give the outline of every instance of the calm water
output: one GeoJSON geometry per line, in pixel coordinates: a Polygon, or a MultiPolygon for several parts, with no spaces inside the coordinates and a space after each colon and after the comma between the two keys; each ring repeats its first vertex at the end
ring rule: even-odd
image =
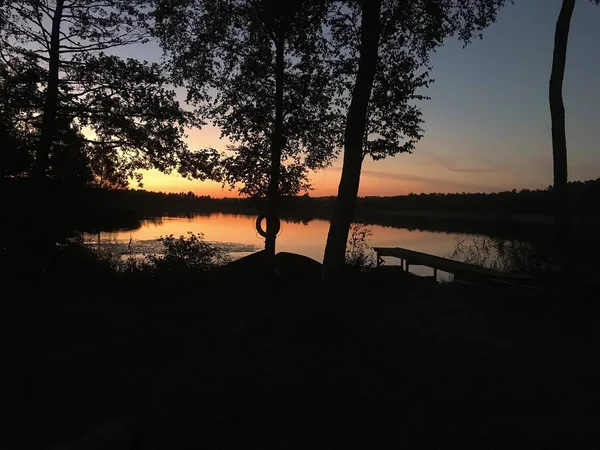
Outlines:
{"type": "MultiPolygon", "coordinates": [[[[176,236],[185,235],[189,232],[203,233],[207,241],[227,244],[233,258],[240,257],[263,248],[264,240],[254,229],[255,216],[219,214],[199,215],[192,217],[164,217],[160,219],[144,221],[139,229],[129,231],[103,232],[98,235],[88,236],[88,240],[110,245],[129,246],[131,251],[140,253],[159,252],[161,247],[156,244],[157,238],[171,234],[176,236]]],[[[373,234],[369,240],[369,246],[401,247],[445,257],[449,255],[455,247],[458,239],[468,241],[470,235],[411,230],[374,225],[370,225],[373,234]]],[[[322,261],[329,223],[323,220],[313,220],[307,223],[297,223],[282,221],[281,230],[277,240],[277,251],[295,252],[322,261]]],[[[421,275],[431,275],[431,269],[411,266],[411,271],[421,275]]],[[[393,259],[388,259],[389,264],[398,263],[393,259]]]]}

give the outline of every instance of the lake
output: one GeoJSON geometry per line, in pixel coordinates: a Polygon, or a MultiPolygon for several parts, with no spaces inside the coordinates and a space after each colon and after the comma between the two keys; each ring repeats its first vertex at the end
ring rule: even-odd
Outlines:
{"type": "MultiPolygon", "coordinates": [[[[87,235],[86,241],[108,246],[115,246],[123,251],[130,251],[134,253],[159,253],[161,248],[155,239],[172,234],[176,236],[185,235],[189,232],[203,233],[207,241],[225,245],[233,258],[241,257],[264,248],[264,240],[255,230],[255,216],[217,213],[184,217],[166,217],[144,220],[140,228],[87,235]]],[[[378,225],[369,225],[372,235],[367,243],[371,246],[392,247],[402,247],[435,255],[446,257],[452,252],[459,240],[468,242],[473,235],[403,229],[378,225]]],[[[277,251],[293,252],[307,256],[321,262],[330,222],[323,220],[312,220],[304,223],[282,220],[281,230],[277,239],[277,251]]],[[[419,275],[432,275],[432,269],[421,267],[411,267],[411,271],[419,275]]],[[[391,264],[398,264],[392,259],[385,262],[391,264]]]]}

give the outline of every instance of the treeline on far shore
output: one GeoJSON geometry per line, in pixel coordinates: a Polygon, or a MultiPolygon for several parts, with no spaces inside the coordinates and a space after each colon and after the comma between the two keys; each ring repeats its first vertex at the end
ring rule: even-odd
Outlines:
{"type": "MultiPolygon", "coordinates": [[[[493,217],[512,216],[552,215],[552,187],[541,190],[516,190],[494,193],[453,193],[413,194],[385,197],[362,197],[358,199],[356,212],[359,217],[363,215],[414,212],[475,214],[493,217]]],[[[213,198],[209,196],[198,196],[191,192],[175,194],[140,190],[123,190],[105,191],[95,190],[88,193],[100,204],[112,205],[115,209],[133,211],[149,216],[191,212],[216,212],[246,214],[254,214],[260,211],[263,205],[261,199],[237,198],[213,198]]],[[[569,183],[572,216],[600,217],[600,178],[584,182],[578,181],[569,183]]],[[[281,201],[283,215],[303,215],[308,218],[314,217],[328,218],[334,206],[335,197],[312,197],[305,195],[296,197],[283,197],[281,201]]]]}
{"type": "MultiPolygon", "coordinates": [[[[394,211],[422,211],[454,213],[464,213],[494,215],[549,215],[553,213],[552,186],[546,189],[534,190],[525,189],[491,193],[412,194],[390,197],[368,197],[359,199],[357,210],[363,213],[394,211]]],[[[569,182],[570,213],[575,216],[585,216],[600,217],[600,178],[594,180],[569,182]]]]}
{"type": "MultiPolygon", "coordinates": [[[[542,190],[517,190],[495,193],[414,194],[386,197],[363,197],[358,199],[355,218],[359,221],[391,226],[461,232],[472,232],[496,235],[522,233],[551,224],[552,206],[552,187],[542,190]],[[519,223],[505,233],[501,232],[508,223],[519,223]]],[[[135,228],[142,219],[170,215],[224,213],[235,214],[258,214],[264,207],[264,200],[251,198],[215,198],[189,193],[170,193],[154,192],[137,189],[118,189],[108,190],[95,188],[73,189],[67,186],[56,186],[53,192],[44,192],[44,207],[59,208],[61,220],[76,218],[78,227],[88,230],[102,230],[116,228],[135,228]]],[[[597,224],[600,219],[600,178],[584,182],[578,181],[569,183],[571,213],[576,224],[597,224]]],[[[334,206],[335,197],[313,197],[303,196],[281,198],[281,214],[284,219],[307,222],[313,219],[329,219],[334,206]]],[[[3,204],[5,211],[17,213],[41,207],[35,200],[40,194],[28,188],[25,183],[14,180],[3,187],[3,204]]]]}

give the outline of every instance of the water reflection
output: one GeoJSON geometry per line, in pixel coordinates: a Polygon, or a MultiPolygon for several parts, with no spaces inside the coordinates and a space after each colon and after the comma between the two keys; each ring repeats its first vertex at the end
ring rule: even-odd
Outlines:
{"type": "MultiPolygon", "coordinates": [[[[264,240],[254,229],[255,216],[216,213],[208,215],[193,215],[144,220],[138,230],[103,232],[96,235],[88,235],[88,240],[103,244],[139,247],[147,249],[154,248],[148,243],[156,243],[157,238],[171,234],[176,236],[185,235],[189,232],[203,233],[207,241],[241,245],[230,249],[233,257],[240,257],[264,246],[264,240]]],[[[454,250],[457,239],[470,240],[469,236],[464,234],[411,230],[375,225],[371,225],[373,233],[369,243],[371,246],[392,247],[402,247],[444,257],[449,255],[454,250]]],[[[283,220],[277,243],[278,251],[294,252],[322,261],[329,225],[328,221],[317,219],[310,222],[283,220]]],[[[431,268],[414,267],[410,270],[421,275],[431,275],[431,268]]],[[[398,262],[391,259],[386,263],[395,264],[398,262]]]]}

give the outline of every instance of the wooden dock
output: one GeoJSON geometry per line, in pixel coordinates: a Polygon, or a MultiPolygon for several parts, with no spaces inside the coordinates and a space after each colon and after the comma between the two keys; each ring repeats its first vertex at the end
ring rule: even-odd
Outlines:
{"type": "Polygon", "coordinates": [[[434,272],[434,277],[437,281],[437,272],[438,270],[453,274],[456,280],[466,281],[469,280],[482,280],[494,281],[524,286],[528,285],[538,278],[534,276],[525,274],[516,274],[496,271],[479,266],[412,250],[397,247],[391,248],[385,247],[374,247],[377,257],[377,267],[384,263],[383,257],[392,257],[400,259],[402,270],[408,272],[411,266],[424,266],[432,268],[434,272]]]}

